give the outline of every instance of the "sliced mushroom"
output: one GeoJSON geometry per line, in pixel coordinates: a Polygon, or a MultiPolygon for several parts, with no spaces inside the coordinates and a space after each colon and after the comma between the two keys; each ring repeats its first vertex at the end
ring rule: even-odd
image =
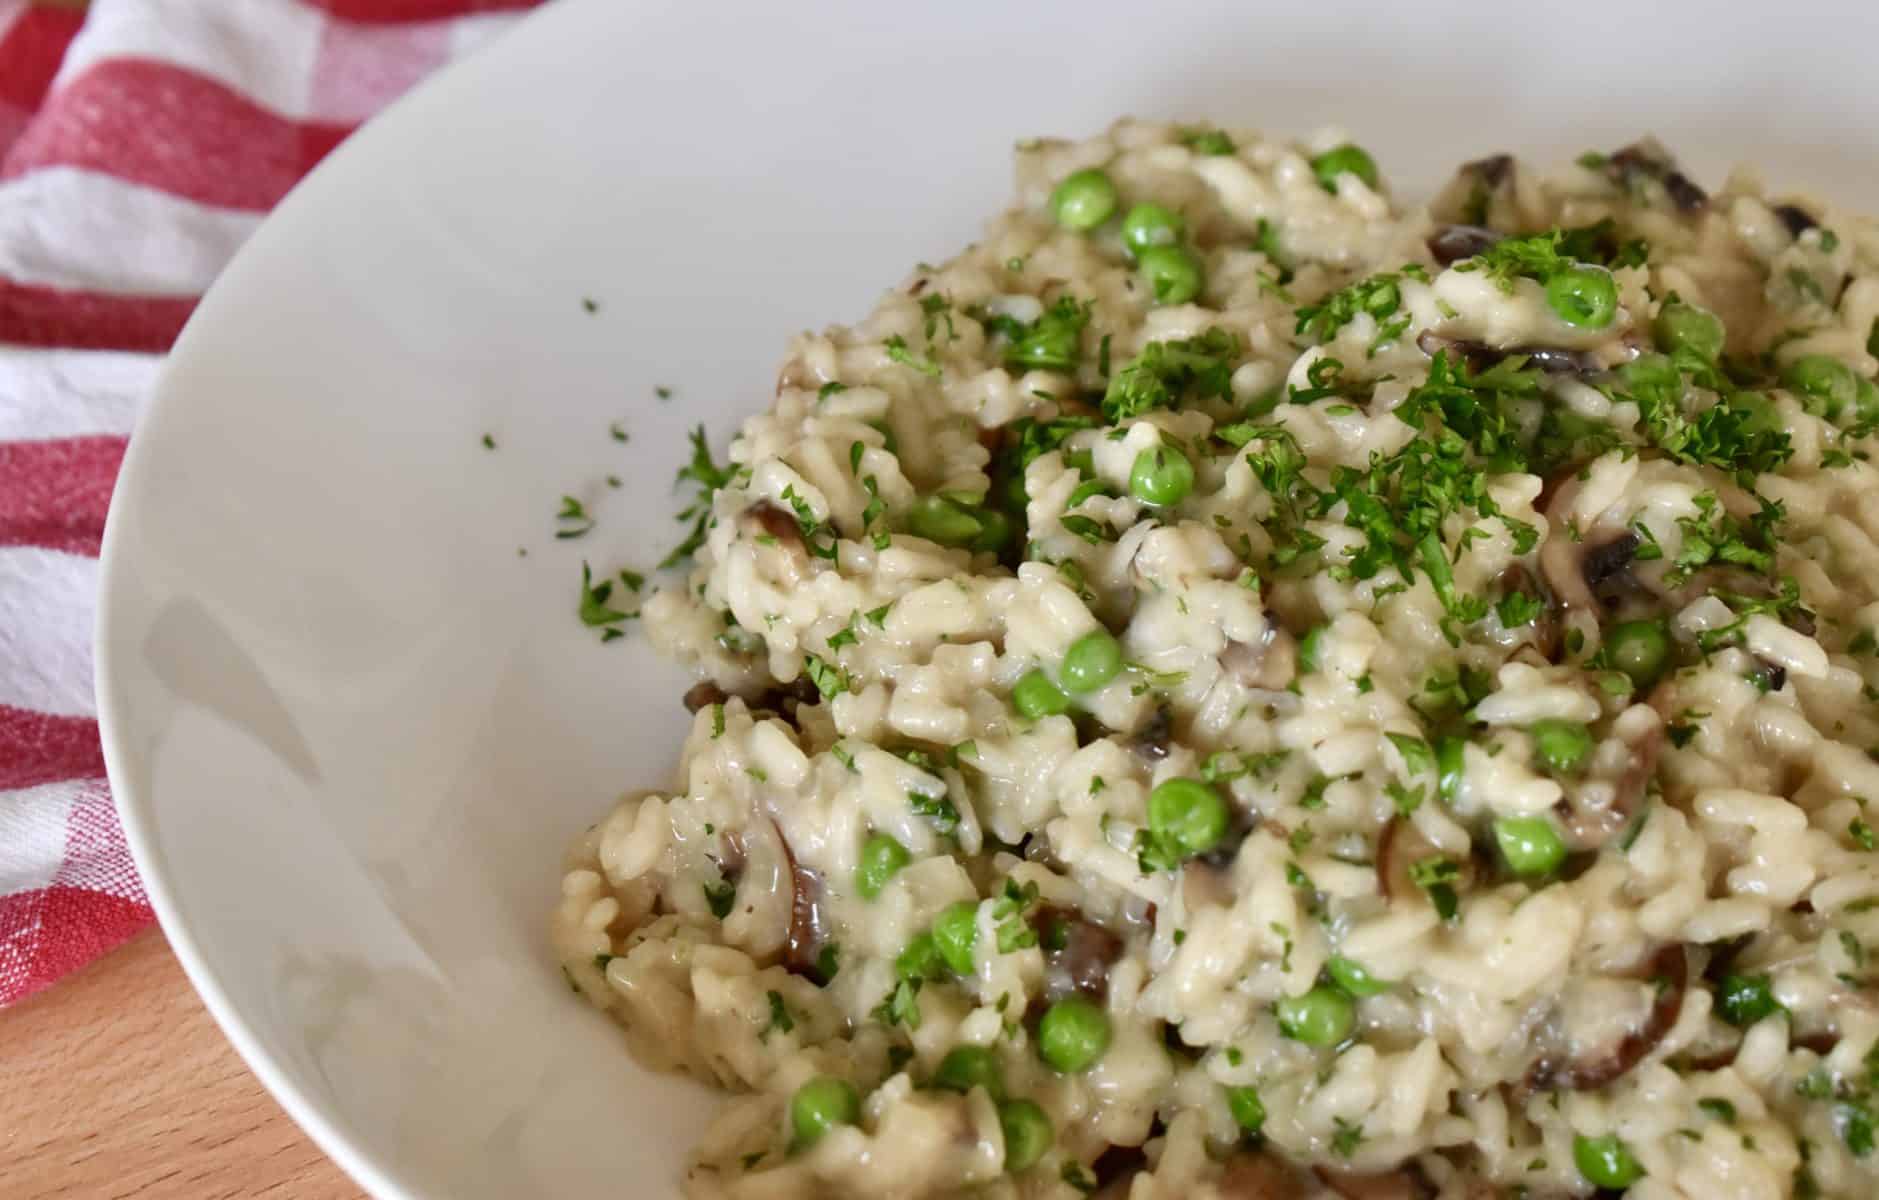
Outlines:
{"type": "Polygon", "coordinates": [[[1091,1164],[1091,1171],[1098,1185],[1098,1190],[1092,1193],[1092,1200],[1126,1200],[1131,1190],[1134,1177],[1148,1168],[1146,1154],[1139,1145],[1134,1147],[1110,1145],[1091,1164]]]}
{"type": "Polygon", "coordinates": [[[1516,169],[1515,161],[1510,154],[1498,153],[1460,165],[1452,180],[1431,203],[1431,211],[1437,220],[1475,226],[1503,223],[1516,215],[1511,208],[1516,169]]]}
{"type": "Polygon", "coordinates": [[[1457,262],[1480,255],[1502,240],[1503,235],[1484,226],[1465,224],[1451,224],[1438,227],[1427,239],[1426,244],[1432,256],[1439,265],[1447,267],[1457,262]]]}
{"type": "Polygon", "coordinates": [[[1529,346],[1501,349],[1471,340],[1449,338],[1427,330],[1418,336],[1418,348],[1432,357],[1440,351],[1466,364],[1471,371],[1481,372],[1510,357],[1524,357],[1528,364],[1546,373],[1584,376],[1602,373],[1610,365],[1591,352],[1539,346],[1529,346]]]}
{"type": "Polygon", "coordinates": [[[806,977],[820,985],[828,983],[821,970],[819,960],[829,936],[825,915],[822,910],[824,891],[821,875],[797,860],[787,840],[777,826],[777,836],[782,846],[791,877],[792,901],[784,964],[792,973],[806,977]]]}
{"type": "Polygon", "coordinates": [[[1379,1173],[1360,1173],[1320,1167],[1315,1169],[1318,1179],[1347,1200],[1425,1200],[1434,1193],[1422,1174],[1409,1164],[1395,1170],[1379,1173]]]}
{"type": "Polygon", "coordinates": [[[707,706],[724,703],[731,697],[713,681],[705,680],[696,684],[684,693],[682,701],[687,711],[694,714],[707,706]]]}
{"type": "Polygon", "coordinates": [[[1607,781],[1610,791],[1609,802],[1599,805],[1575,803],[1578,793],[1570,790],[1560,806],[1560,817],[1568,845],[1575,850],[1596,850],[1631,824],[1641,806],[1666,741],[1664,719],[1651,704],[1633,705],[1613,721],[1612,733],[1624,743],[1629,755],[1621,772],[1607,781]]]}
{"type": "Polygon", "coordinates": [[[1789,233],[1791,237],[1798,238],[1805,232],[1818,226],[1816,219],[1802,207],[1791,203],[1777,206],[1772,211],[1789,233]]]}
{"type": "Polygon", "coordinates": [[[1560,621],[1546,590],[1526,567],[1516,564],[1505,569],[1497,579],[1501,595],[1519,594],[1541,601],[1541,611],[1531,624],[1534,646],[1547,661],[1555,659],[1560,648],[1561,634],[1560,621]]]}
{"type": "Polygon", "coordinates": [[[1241,1150],[1227,1160],[1221,1177],[1215,1186],[1220,1200],[1301,1200],[1313,1190],[1306,1175],[1274,1155],[1257,1150],[1241,1150]]]}
{"type": "Polygon", "coordinates": [[[1674,206],[1685,215],[1692,215],[1703,210],[1708,204],[1708,194],[1679,170],[1670,155],[1654,140],[1646,139],[1611,154],[1606,163],[1607,174],[1622,187],[1634,193],[1641,181],[1651,180],[1661,185],[1674,206]]]}
{"type": "Polygon", "coordinates": [[[770,501],[764,500],[753,504],[743,512],[743,520],[751,526],[755,527],[759,534],[773,538],[780,544],[801,551],[805,549],[800,526],[794,516],[770,501]]]}
{"type": "Polygon", "coordinates": [[[1275,624],[1268,624],[1258,641],[1229,641],[1218,657],[1219,664],[1223,670],[1247,688],[1259,691],[1276,692],[1285,690],[1297,675],[1297,643],[1290,634],[1275,624]]]}
{"type": "Polygon", "coordinates": [[[1523,1081],[1526,1092],[1566,1090],[1580,1091],[1600,1088],[1623,1076],[1654,1050],[1675,1023],[1689,985],[1687,953],[1681,942],[1664,946],[1645,962],[1636,977],[1653,983],[1657,990],[1647,1019],[1641,1027],[1620,1039],[1618,1043],[1594,1055],[1561,1060],[1543,1055],[1531,1065],[1523,1081]]]}
{"type": "Polygon", "coordinates": [[[1046,993],[1054,999],[1074,991],[1098,1000],[1106,997],[1110,967],[1123,955],[1124,940],[1112,931],[1088,919],[1076,909],[1046,905],[1039,908],[1031,919],[1044,951],[1046,971],[1046,993]]]}
{"type": "Polygon", "coordinates": [[[1449,855],[1426,837],[1412,821],[1400,816],[1392,816],[1380,835],[1375,867],[1379,888],[1392,901],[1423,895],[1423,891],[1415,882],[1411,873],[1415,865],[1432,857],[1443,857],[1456,862],[1458,874],[1453,886],[1458,893],[1467,890],[1474,881],[1477,869],[1472,857],[1449,855]]]}
{"type": "Polygon", "coordinates": [[[1173,713],[1169,706],[1162,704],[1155,708],[1147,723],[1128,740],[1129,748],[1142,758],[1151,763],[1165,759],[1169,755],[1173,730],[1173,713]]]}

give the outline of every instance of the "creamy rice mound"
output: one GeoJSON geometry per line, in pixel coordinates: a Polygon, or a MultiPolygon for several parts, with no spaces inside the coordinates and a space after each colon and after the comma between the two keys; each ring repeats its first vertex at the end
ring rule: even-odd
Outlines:
{"type": "Polygon", "coordinates": [[[746,420],[722,469],[703,456],[688,476],[707,491],[689,578],[648,598],[647,635],[697,670],[692,726],[670,786],[629,795],[572,849],[552,934],[575,989],[623,1024],[636,1054],[732,1091],[683,1180],[691,1197],[1570,1197],[1714,1200],[1879,1195],[1879,810],[1879,493],[1868,457],[1879,421],[1879,225],[1812,201],[1772,197],[1744,170],[1708,193],[1649,140],[1544,173],[1502,154],[1466,164],[1428,206],[1399,207],[1370,157],[1335,133],[1296,143],[1233,131],[1124,120],[1099,138],[1020,145],[1015,205],[950,263],[920,266],[861,323],[794,341],[769,410],[746,420]]]}

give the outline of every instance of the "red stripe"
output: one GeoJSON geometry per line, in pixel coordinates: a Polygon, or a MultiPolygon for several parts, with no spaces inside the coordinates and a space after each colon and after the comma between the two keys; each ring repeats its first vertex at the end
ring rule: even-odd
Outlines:
{"type": "Polygon", "coordinates": [[[269,209],[350,131],[351,125],[295,121],[263,108],[220,82],[164,62],[129,58],[104,60],[60,87],[55,97],[9,152],[0,178],[12,178],[41,167],[62,166],[89,169],[209,205],[256,211],[269,209]]]}
{"type": "Polygon", "coordinates": [[[107,509],[127,440],[113,435],[42,441],[0,442],[0,546],[27,545],[93,556],[98,554],[107,509]]]}
{"type": "Polygon", "coordinates": [[[168,350],[196,305],[196,297],[156,297],[68,291],[0,280],[0,342],[37,346],[160,352],[168,350]]]}
{"type": "Polygon", "coordinates": [[[100,777],[105,774],[97,723],[91,718],[50,715],[0,704],[0,790],[20,789],[63,780],[100,777]]]}
{"type": "Polygon", "coordinates": [[[364,23],[390,23],[441,20],[482,13],[520,11],[533,7],[539,0],[302,0],[312,6],[340,19],[364,23]]]}
{"type": "Polygon", "coordinates": [[[82,888],[56,886],[0,896],[0,1007],[44,989],[72,971],[122,944],[155,919],[148,904],[82,888]],[[24,961],[8,970],[7,957],[16,946],[24,961]]]}
{"type": "Polygon", "coordinates": [[[77,8],[30,5],[0,39],[0,101],[28,111],[35,109],[45,94],[69,45],[83,23],[83,11],[77,8]]]}

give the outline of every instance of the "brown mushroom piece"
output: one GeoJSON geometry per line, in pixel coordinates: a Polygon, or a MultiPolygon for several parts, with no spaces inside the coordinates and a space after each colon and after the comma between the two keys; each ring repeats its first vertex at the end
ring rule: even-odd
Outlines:
{"type": "Polygon", "coordinates": [[[1430,211],[1438,221],[1483,228],[1495,223],[1506,223],[1517,215],[1511,210],[1517,167],[1512,155],[1497,153],[1460,165],[1453,178],[1431,202],[1430,211]]]}
{"type": "Polygon", "coordinates": [[[683,705],[689,713],[695,713],[708,706],[726,702],[730,697],[727,692],[713,681],[705,680],[696,684],[685,692],[682,698],[683,705]]]}
{"type": "Polygon", "coordinates": [[[743,520],[748,524],[755,527],[759,535],[772,538],[778,543],[802,552],[805,548],[800,526],[794,516],[775,504],[765,500],[753,504],[744,511],[743,520]]]}
{"type": "Polygon", "coordinates": [[[821,875],[797,860],[780,827],[775,828],[790,872],[792,891],[791,912],[786,942],[785,967],[792,973],[808,978],[819,985],[828,984],[820,960],[829,935],[822,907],[824,891],[821,875]]]}
{"type": "Polygon", "coordinates": [[[1666,739],[1664,718],[1651,704],[1635,704],[1615,718],[1611,732],[1624,744],[1629,755],[1619,773],[1603,782],[1611,788],[1608,802],[1597,806],[1577,804],[1572,790],[1557,808],[1567,845],[1575,851],[1596,850],[1631,824],[1641,806],[1658,763],[1666,739]]]}
{"type": "Polygon", "coordinates": [[[1504,235],[1483,226],[1467,224],[1446,224],[1438,227],[1425,241],[1431,255],[1440,266],[1447,267],[1457,262],[1480,255],[1501,241],[1504,235]]]}
{"type": "Polygon", "coordinates": [[[1643,963],[1636,977],[1650,982],[1657,989],[1645,1024],[1598,1053],[1561,1060],[1544,1054],[1534,1061],[1523,1079],[1523,1086],[1527,1093],[1564,1090],[1579,1091],[1601,1088],[1626,1074],[1655,1049],[1675,1023],[1689,985],[1688,956],[1681,942],[1665,945],[1643,963]]]}
{"type": "Polygon", "coordinates": [[[1320,1181],[1346,1200],[1426,1200],[1434,1192],[1420,1172],[1409,1164],[1394,1170],[1378,1173],[1362,1173],[1318,1167],[1315,1172],[1320,1181]]]}
{"type": "Polygon", "coordinates": [[[1540,346],[1528,346],[1500,349],[1475,341],[1447,337],[1425,330],[1417,339],[1418,348],[1432,357],[1439,352],[1445,353],[1452,359],[1458,359],[1474,372],[1484,371],[1510,357],[1524,357],[1528,364],[1547,374],[1585,376],[1602,373],[1609,365],[1591,352],[1540,346]]]}
{"type": "Polygon", "coordinates": [[[1128,742],[1129,748],[1140,757],[1150,763],[1159,762],[1169,755],[1173,732],[1173,714],[1169,705],[1157,705],[1146,724],[1132,735],[1128,742]]]}
{"type": "Polygon", "coordinates": [[[1673,205],[1684,215],[1693,215],[1704,210],[1708,204],[1708,194],[1679,170],[1670,155],[1654,141],[1647,139],[1610,154],[1604,166],[1609,177],[1628,191],[1635,193],[1644,181],[1653,181],[1660,185],[1673,205]]]}
{"type": "Polygon", "coordinates": [[[1076,909],[1047,905],[1039,908],[1030,919],[1044,954],[1046,996],[1055,999],[1074,991],[1096,1000],[1106,997],[1110,967],[1123,955],[1124,941],[1118,934],[1088,919],[1076,909]]]}
{"type": "Polygon", "coordinates": [[[1275,624],[1269,624],[1257,641],[1229,641],[1217,658],[1221,669],[1248,689],[1259,691],[1276,692],[1285,690],[1297,676],[1297,643],[1290,633],[1275,624]]]}
{"type": "Polygon", "coordinates": [[[1403,900],[1423,893],[1411,874],[1416,865],[1432,858],[1444,858],[1456,864],[1459,873],[1452,885],[1457,892],[1467,890],[1474,882],[1477,870],[1473,857],[1450,855],[1428,839],[1412,821],[1399,815],[1390,818],[1380,835],[1375,865],[1379,889],[1388,900],[1403,900]]]}
{"type": "Polygon", "coordinates": [[[1258,1150],[1244,1149],[1233,1154],[1223,1165],[1223,1174],[1215,1185],[1217,1195],[1223,1200],[1299,1200],[1315,1191],[1307,1174],[1272,1154],[1258,1150]]]}
{"type": "Polygon", "coordinates": [[[1777,206],[1771,211],[1779,219],[1791,237],[1798,238],[1806,231],[1817,227],[1818,223],[1813,216],[1800,206],[1790,203],[1777,206]]]}
{"type": "Polygon", "coordinates": [[[1140,1146],[1124,1146],[1110,1145],[1089,1166],[1099,1188],[1091,1194],[1092,1200],[1126,1200],[1131,1190],[1134,1177],[1148,1168],[1146,1155],[1140,1146]]]}
{"type": "Polygon", "coordinates": [[[1497,580],[1500,596],[1519,594],[1541,602],[1540,614],[1531,623],[1533,645],[1547,661],[1555,659],[1560,648],[1561,628],[1557,613],[1545,588],[1526,567],[1516,564],[1503,570],[1497,580]]]}

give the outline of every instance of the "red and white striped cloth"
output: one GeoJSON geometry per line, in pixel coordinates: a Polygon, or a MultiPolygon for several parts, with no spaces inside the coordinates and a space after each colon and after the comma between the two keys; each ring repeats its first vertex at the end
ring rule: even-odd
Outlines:
{"type": "Polygon", "coordinates": [[[271,206],[355,126],[441,64],[505,29],[532,0],[95,0],[88,6],[0,0],[0,1007],[36,991],[114,947],[153,919],[115,816],[103,768],[92,688],[91,638],[101,533],[115,475],[158,364],[202,293],[271,206]]]}

